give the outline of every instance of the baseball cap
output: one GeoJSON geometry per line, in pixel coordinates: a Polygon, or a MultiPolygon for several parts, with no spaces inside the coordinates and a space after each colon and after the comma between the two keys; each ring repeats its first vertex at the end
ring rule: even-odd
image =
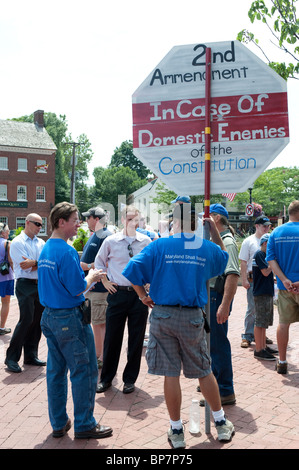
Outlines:
{"type": "Polygon", "coordinates": [[[228,212],[224,206],[218,203],[214,204],[213,203],[210,207],[210,213],[216,213],[225,216],[228,220],[229,216],[228,212]]]}
{"type": "Polygon", "coordinates": [[[172,203],[179,202],[187,203],[191,203],[191,201],[190,197],[185,195],[186,196],[176,196],[178,197],[174,200],[170,202],[172,203]]]}
{"type": "Polygon", "coordinates": [[[84,217],[89,217],[91,216],[95,218],[96,217],[101,218],[105,216],[106,216],[106,212],[100,207],[93,207],[95,208],[90,208],[87,212],[83,212],[82,215],[84,217]]]}
{"type": "Polygon", "coordinates": [[[270,234],[266,233],[268,234],[265,234],[261,237],[260,242],[260,246],[265,242],[267,242],[269,240],[270,234]]]}
{"type": "Polygon", "coordinates": [[[266,226],[268,225],[272,225],[268,217],[264,216],[261,216],[257,217],[254,223],[255,225],[257,224],[266,226]]]}

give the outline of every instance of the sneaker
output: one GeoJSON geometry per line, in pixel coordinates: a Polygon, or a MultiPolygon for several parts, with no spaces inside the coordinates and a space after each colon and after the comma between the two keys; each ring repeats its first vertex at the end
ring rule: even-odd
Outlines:
{"type": "Polygon", "coordinates": [[[250,341],[246,339],[242,339],[241,346],[243,348],[247,348],[249,347],[251,343],[250,341]]]}
{"type": "Polygon", "coordinates": [[[280,363],[278,360],[275,367],[275,371],[276,369],[277,373],[282,374],[287,374],[287,363],[280,363]]]}
{"type": "Polygon", "coordinates": [[[0,335],[3,335],[11,333],[11,329],[9,328],[0,328],[0,335]]]}
{"type": "Polygon", "coordinates": [[[269,352],[265,349],[260,350],[262,351],[254,351],[254,356],[256,359],[272,361],[276,360],[275,356],[269,352]]]}
{"type": "Polygon", "coordinates": [[[184,433],[183,428],[179,429],[180,430],[170,428],[168,431],[168,440],[171,444],[174,449],[181,448],[185,448],[186,446],[186,444],[184,440],[184,433]]]}
{"type": "Polygon", "coordinates": [[[273,342],[270,338],[266,337],[266,344],[273,344],[273,342]]]}
{"type": "Polygon", "coordinates": [[[216,429],[218,434],[218,440],[227,442],[231,441],[232,438],[235,433],[234,427],[232,423],[226,418],[224,418],[226,419],[219,422],[215,422],[216,429]]]}
{"type": "Polygon", "coordinates": [[[272,347],[266,346],[266,351],[272,354],[277,354],[279,352],[278,349],[277,349],[274,347],[272,347]]]}

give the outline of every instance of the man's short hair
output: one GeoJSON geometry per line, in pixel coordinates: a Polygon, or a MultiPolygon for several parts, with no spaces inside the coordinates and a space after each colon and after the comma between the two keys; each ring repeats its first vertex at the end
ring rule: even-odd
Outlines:
{"type": "Polygon", "coordinates": [[[127,213],[135,213],[136,215],[140,214],[140,211],[133,205],[128,205],[124,207],[121,212],[121,217],[126,218],[127,213]]]}
{"type": "Polygon", "coordinates": [[[299,216],[299,200],[295,200],[291,202],[288,208],[288,214],[292,216],[299,216]]]}
{"type": "Polygon", "coordinates": [[[67,221],[68,221],[70,217],[74,212],[78,212],[78,209],[76,205],[68,202],[62,202],[57,204],[56,204],[51,211],[49,217],[52,230],[57,229],[59,226],[59,221],[61,218],[67,221]]]}

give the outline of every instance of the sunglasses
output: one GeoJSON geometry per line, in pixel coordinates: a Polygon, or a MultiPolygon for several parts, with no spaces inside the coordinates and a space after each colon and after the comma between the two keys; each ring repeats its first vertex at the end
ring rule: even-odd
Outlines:
{"type": "Polygon", "coordinates": [[[38,227],[42,227],[42,223],[41,223],[34,221],[28,221],[30,222],[34,224],[34,225],[38,227]]]}
{"type": "Polygon", "coordinates": [[[134,256],[132,248],[133,247],[129,244],[127,248],[128,248],[130,258],[132,258],[134,256]]]}

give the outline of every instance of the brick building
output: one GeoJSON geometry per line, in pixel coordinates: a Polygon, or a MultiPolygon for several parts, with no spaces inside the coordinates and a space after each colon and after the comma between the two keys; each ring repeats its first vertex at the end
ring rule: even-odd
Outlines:
{"type": "Polygon", "coordinates": [[[44,127],[44,112],[39,110],[34,113],[34,123],[0,120],[0,222],[6,223],[11,230],[25,225],[25,218],[30,213],[37,213],[42,217],[43,225],[39,236],[48,239],[48,217],[51,209],[55,203],[55,160],[56,146],[44,127]]]}

